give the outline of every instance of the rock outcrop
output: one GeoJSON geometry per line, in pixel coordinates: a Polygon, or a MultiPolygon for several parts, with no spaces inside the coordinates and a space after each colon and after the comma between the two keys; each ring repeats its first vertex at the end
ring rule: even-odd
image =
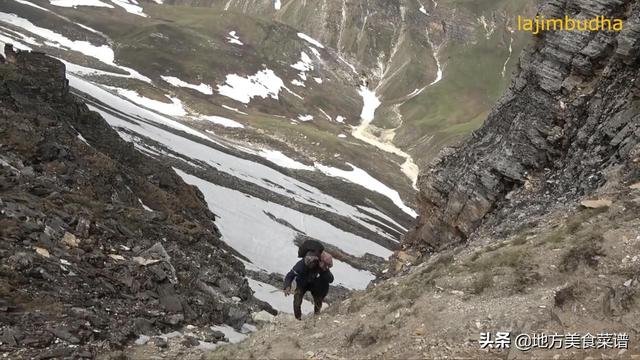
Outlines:
{"type": "Polygon", "coordinates": [[[0,351],[12,358],[32,358],[40,353],[55,358],[93,356],[97,352],[126,346],[142,334],[151,336],[172,331],[185,325],[206,326],[225,323],[239,329],[250,317],[251,309],[259,310],[269,306],[255,301],[244,275],[244,267],[234,256],[233,250],[223,243],[203,196],[195,187],[186,184],[171,168],[145,156],[124,140],[99,116],[70,94],[63,63],[39,53],[17,52],[14,64],[0,64],[0,334],[0,351]]]}
{"type": "Polygon", "coordinates": [[[624,18],[624,29],[620,32],[596,32],[562,31],[541,33],[520,58],[520,69],[511,86],[493,109],[484,125],[457,149],[447,149],[420,176],[418,202],[420,210],[417,227],[406,236],[405,245],[423,252],[442,249],[465,241],[490,213],[507,209],[515,211],[514,194],[527,195],[531,202],[550,204],[559,200],[566,202],[584,196],[604,183],[609,169],[622,164],[624,174],[637,176],[640,150],[640,80],[637,75],[640,64],[640,3],[628,0],[551,0],[541,6],[540,13],[547,18],[592,18],[596,16],[624,18]]]}

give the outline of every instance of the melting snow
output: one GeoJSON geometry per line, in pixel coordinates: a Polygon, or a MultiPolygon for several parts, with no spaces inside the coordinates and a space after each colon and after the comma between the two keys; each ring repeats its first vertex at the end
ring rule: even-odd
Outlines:
{"type": "Polygon", "coordinates": [[[75,8],[79,6],[85,6],[100,7],[113,8],[112,4],[108,4],[98,0],[49,0],[50,4],[55,6],[64,7],[70,7],[75,8]]]}
{"type": "Polygon", "coordinates": [[[91,146],[83,136],[79,133],[78,132],[77,138],[86,144],[86,145],[91,146]]]}
{"type": "Polygon", "coordinates": [[[240,46],[244,45],[239,39],[239,38],[236,33],[236,31],[231,31],[230,33],[229,31],[229,36],[226,38],[228,42],[233,44],[240,45],[240,46]]]}
{"type": "Polygon", "coordinates": [[[198,119],[206,120],[219,125],[230,128],[244,128],[244,125],[241,124],[233,120],[226,118],[218,116],[199,116],[198,119]]]}
{"type": "Polygon", "coordinates": [[[320,52],[316,49],[316,48],[309,46],[310,51],[319,59],[321,58],[320,52]]]}
{"type": "MultiPolygon", "coordinates": [[[[249,284],[254,293],[255,297],[270,304],[272,307],[280,312],[291,313],[293,308],[292,305],[292,296],[285,297],[283,291],[271,285],[248,278],[247,279],[249,284]]],[[[306,300],[303,300],[302,309],[303,314],[307,314],[312,312],[314,307],[312,303],[306,300]]]]}
{"type": "Polygon", "coordinates": [[[180,79],[176,77],[168,76],[160,76],[164,81],[174,86],[179,87],[190,88],[200,92],[206,95],[213,95],[213,90],[211,86],[206,84],[202,83],[198,85],[191,84],[180,79]]]}
{"type": "Polygon", "coordinates": [[[358,74],[358,73],[355,67],[344,59],[342,56],[338,55],[338,58],[344,63],[356,74],[358,74]]]}
{"type": "Polygon", "coordinates": [[[363,99],[363,108],[361,113],[361,117],[368,125],[372,122],[375,116],[375,112],[377,108],[381,105],[381,103],[375,93],[375,92],[362,85],[360,88],[359,93],[363,99]]]}
{"type": "Polygon", "coordinates": [[[300,57],[301,57],[300,61],[295,64],[291,65],[291,67],[298,70],[302,72],[306,72],[314,69],[311,58],[304,52],[301,52],[300,57]]]}
{"type": "Polygon", "coordinates": [[[226,325],[217,325],[215,326],[211,326],[211,329],[214,330],[219,331],[225,334],[225,337],[229,339],[229,343],[236,343],[240,342],[245,339],[247,335],[240,333],[230,326],[226,325]]]}
{"type": "Polygon", "coordinates": [[[176,98],[165,96],[171,100],[171,104],[147,98],[138,94],[136,91],[112,87],[108,87],[116,92],[120,95],[134,102],[147,108],[169,116],[183,116],[187,114],[180,100],[176,98]]]}
{"type": "Polygon", "coordinates": [[[427,41],[428,43],[431,47],[433,51],[433,56],[436,62],[437,68],[436,79],[435,79],[427,86],[431,86],[434,85],[443,79],[443,72],[441,64],[439,60],[438,55],[440,48],[439,46],[435,46],[431,40],[429,32],[427,30],[427,41]]]}
{"type": "MultiPolygon", "coordinates": [[[[151,83],[151,80],[132,69],[115,64],[114,60],[115,58],[113,50],[107,45],[96,46],[86,41],[76,40],[72,40],[60,34],[45,28],[40,27],[32,23],[28,20],[20,17],[14,14],[0,12],[0,22],[4,22],[23,29],[39,37],[46,39],[45,44],[49,46],[61,49],[67,49],[79,52],[87,56],[95,58],[106,64],[114,66],[128,72],[130,77],[149,83],[151,83]]],[[[82,25],[76,24],[95,33],[101,33],[82,25]]],[[[21,3],[29,3],[22,0],[21,3]]]]}
{"type": "Polygon", "coordinates": [[[220,105],[224,108],[228,110],[233,111],[240,114],[245,115],[249,115],[246,113],[241,111],[236,108],[230,107],[226,105],[220,105]]]}
{"type": "Polygon", "coordinates": [[[273,150],[261,150],[258,154],[261,156],[277,165],[287,168],[302,170],[314,171],[316,167],[305,165],[288,157],[281,152],[273,150]]]}
{"type": "Polygon", "coordinates": [[[50,45],[55,47],[68,49],[79,52],[87,56],[93,57],[105,63],[112,64],[114,60],[114,54],[111,48],[107,45],[96,46],[87,41],[71,40],[64,36],[48,29],[42,28],[35,25],[28,20],[20,17],[14,14],[0,12],[0,21],[25,29],[33,34],[48,40],[50,45]]]}
{"type": "Polygon", "coordinates": [[[393,219],[389,217],[389,216],[378,210],[370,207],[362,206],[358,205],[358,208],[370,213],[374,214],[380,217],[394,225],[405,232],[409,230],[408,229],[402,225],[398,223],[393,219]]]}
{"type": "Polygon", "coordinates": [[[260,71],[254,75],[245,78],[235,74],[227,75],[226,80],[224,85],[219,85],[217,89],[220,95],[226,96],[235,100],[246,104],[250,102],[252,98],[258,96],[262,98],[270,97],[274,99],[278,99],[278,95],[280,91],[284,86],[283,82],[271,69],[266,69],[260,71]]]}
{"type": "Polygon", "coordinates": [[[51,12],[50,10],[25,0],[13,0],[16,2],[33,7],[41,10],[47,12],[51,12]]]}
{"type": "MultiPolygon", "coordinates": [[[[314,69],[313,64],[311,59],[305,52],[301,52],[300,57],[302,58],[295,64],[291,65],[291,67],[301,72],[297,75],[306,82],[307,78],[306,72],[314,69]]],[[[298,82],[296,83],[292,82],[294,85],[305,86],[298,80],[293,80],[298,82]],[[297,85],[301,83],[303,85],[297,85]]]]}
{"type": "Polygon", "coordinates": [[[141,6],[134,4],[135,0],[111,0],[114,4],[122,8],[127,12],[136,15],[143,17],[147,17],[147,16],[144,12],[143,14],[143,9],[141,6]]]}
{"type": "MultiPolygon", "coordinates": [[[[356,184],[361,185],[367,189],[377,192],[389,198],[397,206],[408,214],[414,217],[418,215],[413,210],[405,205],[401,199],[397,191],[390,188],[378,180],[374,178],[365,171],[352,165],[347,163],[352,169],[351,171],[346,171],[316,163],[312,166],[308,166],[288,157],[279,151],[269,150],[262,150],[257,154],[280,166],[293,169],[313,171],[317,169],[326,175],[333,177],[340,177],[356,184]]],[[[342,134],[337,137],[347,137],[342,134]]]]}
{"type": "MultiPolygon", "coordinates": [[[[284,220],[310,236],[320,239],[356,256],[362,256],[367,252],[387,257],[392,252],[376,244],[334,227],[323,220],[291,209],[283,206],[246,195],[238,191],[222,187],[185,173],[178,169],[173,169],[189,184],[197,186],[204,195],[211,210],[220,217],[215,221],[223,235],[223,240],[250,260],[255,265],[283,274],[287,273],[297,260],[297,248],[292,242],[298,232],[286,226],[277,224],[267,213],[284,220]]],[[[334,260],[334,270],[336,281],[350,288],[363,289],[374,277],[370,272],[358,270],[344,264],[339,266],[334,260]]]]}
{"type": "Polygon", "coordinates": [[[351,182],[361,185],[366,188],[384,195],[393,201],[393,203],[405,212],[413,217],[418,216],[415,211],[404,204],[399,195],[398,192],[390,188],[378,180],[374,178],[365,171],[348,163],[347,165],[351,166],[352,170],[348,171],[326,166],[316,163],[315,166],[326,175],[330,176],[343,178],[351,182]]]}
{"type": "Polygon", "coordinates": [[[297,33],[298,37],[302,39],[319,48],[325,49],[324,48],[324,46],[316,40],[307,35],[303,33],[297,33]]]}
{"type": "Polygon", "coordinates": [[[329,121],[333,121],[332,120],[331,116],[326,113],[323,109],[319,108],[319,110],[324,116],[328,118],[329,121]]]}
{"type": "Polygon", "coordinates": [[[145,210],[150,212],[154,212],[152,211],[154,210],[144,204],[140,198],[138,198],[138,200],[141,205],[144,209],[145,210]]]}

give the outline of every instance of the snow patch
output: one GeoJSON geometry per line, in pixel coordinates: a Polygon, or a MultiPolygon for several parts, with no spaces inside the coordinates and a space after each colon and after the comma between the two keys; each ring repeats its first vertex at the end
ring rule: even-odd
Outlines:
{"type": "Polygon", "coordinates": [[[349,163],[347,163],[352,169],[351,171],[343,170],[316,163],[315,167],[319,169],[322,173],[329,176],[342,178],[371,190],[379,193],[391,199],[393,203],[406,213],[414,217],[418,214],[412,209],[404,204],[400,197],[398,192],[390,188],[378,180],[374,178],[365,171],[349,163]]]}
{"type": "MultiPolygon", "coordinates": [[[[112,93],[106,90],[104,86],[99,86],[72,74],[67,74],[70,86],[82,93],[88,94],[92,97],[116,109],[129,116],[147,119],[149,122],[161,124],[197,137],[202,139],[211,141],[208,136],[190,127],[139,106],[112,93]]],[[[99,112],[107,121],[117,119],[116,117],[93,106],[89,105],[91,110],[99,112]]],[[[123,123],[117,123],[123,125],[123,123]]],[[[161,141],[159,139],[154,140],[161,141]]]]}
{"type": "Polygon", "coordinates": [[[144,204],[140,198],[138,198],[138,200],[141,205],[144,209],[145,210],[150,212],[154,212],[152,211],[154,210],[144,204]]]}
{"type": "Polygon", "coordinates": [[[326,113],[323,109],[319,108],[319,111],[330,121],[332,121],[332,119],[330,115],[326,113]]]}
{"type": "MultiPolygon", "coordinates": [[[[313,70],[314,68],[311,58],[304,52],[301,52],[300,57],[300,61],[290,66],[293,68],[300,71],[298,75],[303,81],[307,81],[307,72],[313,70]]],[[[302,82],[298,80],[293,80],[298,82],[297,83],[291,82],[295,85],[300,86],[305,86],[302,82]],[[301,83],[303,85],[297,85],[301,83]]]]}
{"type": "MultiPolygon", "coordinates": [[[[0,12],[0,22],[4,22],[23,29],[36,36],[46,39],[44,44],[64,50],[69,50],[76,51],[85,55],[96,59],[104,63],[121,69],[129,73],[129,77],[137,79],[148,83],[152,83],[150,79],[142,75],[135,70],[115,64],[115,56],[113,51],[110,46],[106,45],[97,46],[87,41],[76,40],[72,40],[63,35],[48,29],[37,26],[29,21],[14,14],[0,12]]],[[[76,24],[95,33],[101,33],[82,25],[76,24]]],[[[20,3],[28,3],[25,0],[20,3]]],[[[36,45],[44,45],[39,43],[36,45]]]]}
{"type": "Polygon", "coordinates": [[[239,39],[239,38],[237,35],[236,31],[232,31],[228,33],[230,35],[226,38],[229,43],[230,43],[242,46],[243,45],[244,45],[239,39]]]}
{"type": "Polygon", "coordinates": [[[211,326],[211,330],[219,331],[225,334],[225,336],[229,341],[229,343],[238,343],[244,340],[244,339],[248,336],[237,331],[232,327],[228,325],[224,324],[226,325],[221,325],[211,326]]]}
{"type": "Polygon", "coordinates": [[[323,82],[322,78],[318,77],[315,77],[313,78],[316,83],[320,84],[324,83],[323,82]]]}
{"type": "Polygon", "coordinates": [[[419,11],[426,15],[428,15],[428,13],[425,8],[423,4],[421,2],[420,5],[419,11]]]}
{"type": "Polygon", "coordinates": [[[143,12],[143,8],[140,6],[135,4],[130,0],[111,0],[111,2],[118,6],[122,8],[127,12],[135,15],[143,17],[147,17],[147,15],[143,12]]]}
{"type": "Polygon", "coordinates": [[[311,46],[309,46],[310,51],[315,55],[313,56],[317,56],[315,57],[319,59],[321,58],[321,55],[319,51],[315,48],[311,46]]]}
{"type": "Polygon", "coordinates": [[[307,35],[303,33],[297,33],[298,37],[302,39],[319,48],[324,49],[324,46],[316,40],[307,35]]]}
{"type": "Polygon", "coordinates": [[[342,116],[338,115],[335,120],[335,121],[339,123],[343,123],[346,119],[342,116]]]}
{"type": "Polygon", "coordinates": [[[291,85],[292,84],[296,86],[302,87],[306,87],[304,83],[301,81],[297,79],[295,79],[291,81],[291,85]]]}
{"type": "Polygon", "coordinates": [[[217,89],[219,94],[233,99],[246,104],[250,102],[252,98],[257,97],[278,99],[278,95],[280,91],[284,86],[284,82],[270,69],[265,69],[245,78],[235,74],[226,75],[226,80],[224,85],[219,85],[217,89]]]}
{"type": "Polygon", "coordinates": [[[213,95],[213,90],[211,86],[206,84],[202,83],[198,85],[191,84],[180,79],[176,77],[168,76],[160,76],[164,81],[174,86],[179,87],[189,88],[200,92],[206,95],[213,95]]]}
{"type": "MultiPolygon", "coordinates": [[[[198,187],[203,194],[212,212],[218,215],[216,222],[223,236],[224,241],[251,261],[254,265],[283,274],[287,273],[297,260],[297,247],[292,243],[298,232],[274,220],[271,216],[282,219],[309,236],[318,238],[340,248],[347,253],[357,256],[363,256],[366,252],[387,258],[392,252],[378,245],[355,235],[336,228],[323,220],[268,201],[246,195],[241,192],[213,184],[174,168],[177,174],[187,183],[198,187]],[[282,260],[290,258],[290,262],[282,260]]],[[[374,277],[370,272],[357,270],[345,264],[339,264],[335,259],[332,271],[336,277],[336,282],[352,289],[363,289],[374,277]]]]}
{"type": "Polygon", "coordinates": [[[262,149],[258,154],[268,160],[275,164],[283,167],[292,169],[301,170],[315,171],[315,167],[305,165],[285,155],[279,151],[262,149]]]}
{"type": "Polygon", "coordinates": [[[131,101],[144,107],[162,114],[172,116],[183,116],[187,114],[180,100],[174,97],[164,96],[171,100],[171,104],[151,99],[142,96],[135,91],[131,90],[106,86],[110,89],[114,91],[119,95],[126,98],[131,101]]]}
{"type": "Polygon", "coordinates": [[[77,138],[86,144],[86,145],[91,146],[83,136],[79,133],[77,134],[77,138]]]}
{"type": "Polygon", "coordinates": [[[218,116],[200,116],[196,119],[199,119],[209,121],[218,125],[219,125],[230,128],[244,128],[244,125],[241,124],[233,120],[226,118],[218,116]]]}
{"type": "Polygon", "coordinates": [[[361,118],[368,124],[372,122],[375,116],[375,112],[377,108],[382,104],[374,92],[362,84],[358,92],[363,100],[363,106],[361,114],[361,118]]]}
{"type": "Polygon", "coordinates": [[[83,54],[97,59],[108,64],[112,64],[114,60],[114,51],[107,45],[96,46],[87,41],[71,40],[60,34],[44,28],[37,26],[29,21],[14,14],[0,12],[0,21],[26,30],[33,34],[48,40],[51,46],[63,49],[67,49],[79,52],[83,54]]]}
{"type": "Polygon", "coordinates": [[[281,8],[281,0],[275,0],[274,2],[274,6],[275,10],[280,10],[281,8]]]}
{"type": "Polygon", "coordinates": [[[341,138],[345,138],[348,136],[344,134],[339,134],[338,137],[341,138]]]}
{"type": "Polygon", "coordinates": [[[241,111],[236,108],[231,107],[226,105],[221,105],[223,108],[243,115],[249,115],[246,113],[241,111]]]}
{"type": "Polygon", "coordinates": [[[310,121],[311,121],[315,118],[311,115],[308,114],[304,115],[298,115],[298,120],[305,122],[310,121]]]}
{"type": "MultiPolygon", "coordinates": [[[[283,291],[271,285],[248,278],[247,279],[249,285],[254,292],[255,297],[270,304],[272,307],[280,312],[288,313],[292,313],[292,301],[291,297],[285,297],[283,291]]],[[[303,314],[308,314],[312,312],[314,308],[313,304],[307,300],[303,300],[302,309],[303,314]]]]}
{"type": "Polygon", "coordinates": [[[311,58],[304,52],[301,52],[300,57],[300,61],[295,64],[291,65],[291,67],[302,72],[306,72],[314,69],[311,58]]]}
{"type": "Polygon", "coordinates": [[[63,7],[68,7],[75,8],[79,6],[102,7],[108,8],[112,8],[114,7],[110,4],[105,3],[99,0],[49,0],[50,4],[54,6],[63,7]]]}

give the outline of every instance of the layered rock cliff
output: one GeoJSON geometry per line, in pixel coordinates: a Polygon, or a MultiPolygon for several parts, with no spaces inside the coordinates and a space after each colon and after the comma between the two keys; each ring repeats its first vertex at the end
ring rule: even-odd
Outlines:
{"type": "Polygon", "coordinates": [[[420,214],[417,225],[405,239],[405,245],[423,251],[438,250],[464,242],[492,214],[500,213],[507,217],[527,206],[540,212],[558,202],[568,203],[587,195],[607,180],[607,175],[615,168],[623,177],[638,176],[638,157],[640,152],[640,115],[638,68],[640,64],[640,4],[634,1],[610,0],[578,0],[574,1],[553,0],[544,3],[539,12],[547,18],[592,18],[596,16],[624,18],[624,29],[620,32],[585,32],[573,31],[545,32],[535,38],[535,43],[521,54],[519,71],[508,90],[494,107],[483,126],[457,148],[444,150],[436,161],[420,175],[418,201],[420,214]]]}
{"type": "Polygon", "coordinates": [[[223,243],[203,196],[195,187],[186,184],[171,168],[143,155],[126,142],[99,116],[70,94],[63,63],[39,53],[20,52],[6,64],[0,64],[0,311],[0,350],[11,358],[56,357],[93,357],[98,349],[115,349],[129,344],[139,336],[170,332],[187,324],[200,325],[227,324],[238,329],[249,319],[251,309],[269,307],[254,299],[244,275],[244,267],[234,256],[233,250],[223,243]]]}

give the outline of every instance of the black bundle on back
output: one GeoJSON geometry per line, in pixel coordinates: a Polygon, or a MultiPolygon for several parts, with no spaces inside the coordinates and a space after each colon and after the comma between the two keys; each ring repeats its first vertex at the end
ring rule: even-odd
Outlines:
{"type": "Polygon", "coordinates": [[[311,251],[315,253],[316,256],[319,256],[324,250],[324,245],[318,241],[309,239],[310,240],[305,240],[299,248],[298,251],[298,257],[300,258],[304,258],[307,253],[311,251]]]}

